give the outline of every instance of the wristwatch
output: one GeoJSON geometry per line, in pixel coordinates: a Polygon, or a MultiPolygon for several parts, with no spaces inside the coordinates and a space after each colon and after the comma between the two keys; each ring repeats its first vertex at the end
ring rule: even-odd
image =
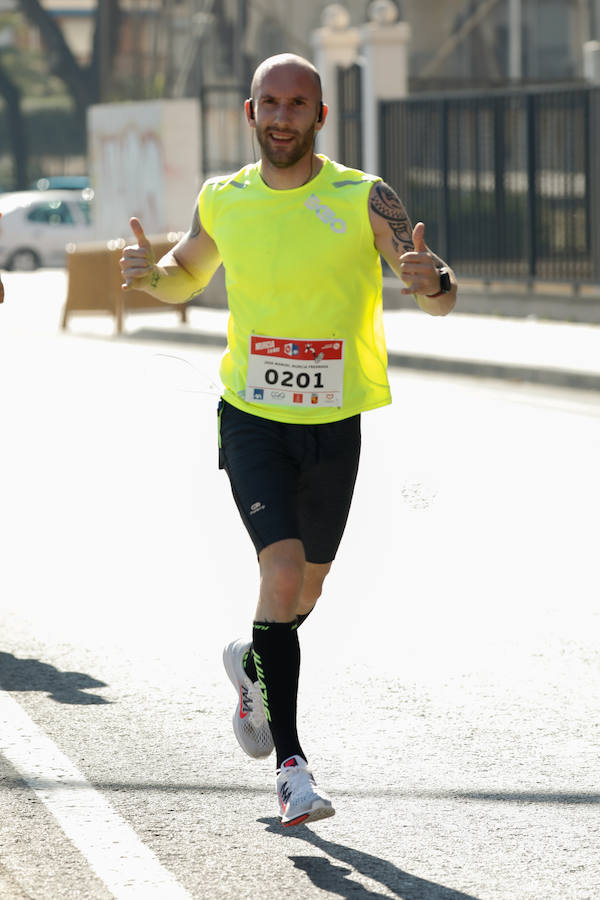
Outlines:
{"type": "Polygon", "coordinates": [[[450,292],[452,287],[449,271],[446,267],[439,267],[438,271],[440,279],[440,289],[436,293],[426,296],[433,298],[437,297],[450,292]]]}

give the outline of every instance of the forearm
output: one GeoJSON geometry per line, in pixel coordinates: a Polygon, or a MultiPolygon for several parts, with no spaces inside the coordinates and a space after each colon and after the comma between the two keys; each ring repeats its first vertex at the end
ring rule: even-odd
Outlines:
{"type": "Polygon", "coordinates": [[[450,292],[442,296],[433,298],[422,295],[415,295],[417,305],[425,312],[433,316],[444,316],[449,314],[454,308],[456,304],[456,290],[454,293],[450,292]]]}
{"type": "MultiPolygon", "coordinates": [[[[451,290],[447,293],[436,296],[430,296],[413,291],[411,291],[409,287],[405,287],[401,292],[408,295],[412,294],[419,308],[430,315],[437,316],[444,316],[451,312],[454,308],[456,304],[458,285],[453,271],[438,257],[432,254],[437,266],[442,266],[447,269],[450,276],[451,284],[451,290]]],[[[403,279],[403,274],[401,264],[398,258],[393,259],[389,258],[388,263],[398,278],[403,279]]]]}
{"type": "Polygon", "coordinates": [[[429,249],[424,239],[425,225],[420,221],[413,228],[401,202],[393,190],[383,183],[376,183],[372,188],[369,204],[371,225],[375,239],[375,246],[394,272],[404,283],[403,294],[412,294],[419,307],[428,314],[436,316],[446,316],[456,305],[457,283],[454,274],[440,257],[429,249]],[[440,269],[446,269],[450,277],[450,291],[447,284],[443,283],[444,293],[441,289],[440,269]]]}
{"type": "Polygon", "coordinates": [[[451,289],[449,292],[435,296],[429,296],[425,294],[414,294],[415,300],[420,309],[432,316],[445,316],[454,309],[456,305],[458,286],[454,272],[438,257],[434,255],[437,264],[446,268],[449,274],[451,283],[451,289]]]}
{"type": "Polygon", "coordinates": [[[144,291],[160,301],[171,304],[183,303],[187,302],[202,292],[210,280],[212,273],[207,273],[204,279],[201,273],[192,274],[178,262],[172,251],[168,251],[145,277],[136,280],[135,288],[144,291]]]}
{"type": "Polygon", "coordinates": [[[203,291],[210,281],[221,262],[218,250],[211,238],[200,226],[189,232],[156,263],[151,244],[145,234],[139,219],[133,216],[130,220],[130,225],[138,244],[125,247],[119,262],[123,279],[122,286],[123,290],[139,290],[144,291],[158,300],[170,304],[185,303],[203,291]]]}

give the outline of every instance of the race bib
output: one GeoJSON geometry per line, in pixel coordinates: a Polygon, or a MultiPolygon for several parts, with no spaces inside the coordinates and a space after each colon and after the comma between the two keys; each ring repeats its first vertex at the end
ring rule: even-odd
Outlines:
{"type": "Polygon", "coordinates": [[[247,376],[245,398],[246,402],[291,407],[341,407],[343,400],[344,340],[309,340],[250,335],[249,346],[247,376]]]}

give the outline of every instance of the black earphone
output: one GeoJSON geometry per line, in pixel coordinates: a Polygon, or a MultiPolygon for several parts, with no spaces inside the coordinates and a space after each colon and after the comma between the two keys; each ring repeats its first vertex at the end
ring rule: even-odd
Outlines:
{"type": "MultiPolygon", "coordinates": [[[[250,97],[248,101],[249,105],[249,119],[254,120],[255,119],[253,103],[253,99],[250,97]]],[[[321,123],[323,119],[323,103],[322,99],[319,103],[319,111],[317,121],[319,123],[321,123]]]]}

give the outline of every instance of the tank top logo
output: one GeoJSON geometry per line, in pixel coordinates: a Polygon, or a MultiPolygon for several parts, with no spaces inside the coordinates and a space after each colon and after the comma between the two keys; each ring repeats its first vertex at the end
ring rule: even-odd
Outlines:
{"type": "Polygon", "coordinates": [[[329,207],[323,204],[315,194],[311,194],[305,202],[305,206],[310,210],[314,211],[318,218],[324,223],[328,225],[334,233],[343,234],[346,232],[346,224],[344,220],[336,217],[334,211],[329,207]]]}

